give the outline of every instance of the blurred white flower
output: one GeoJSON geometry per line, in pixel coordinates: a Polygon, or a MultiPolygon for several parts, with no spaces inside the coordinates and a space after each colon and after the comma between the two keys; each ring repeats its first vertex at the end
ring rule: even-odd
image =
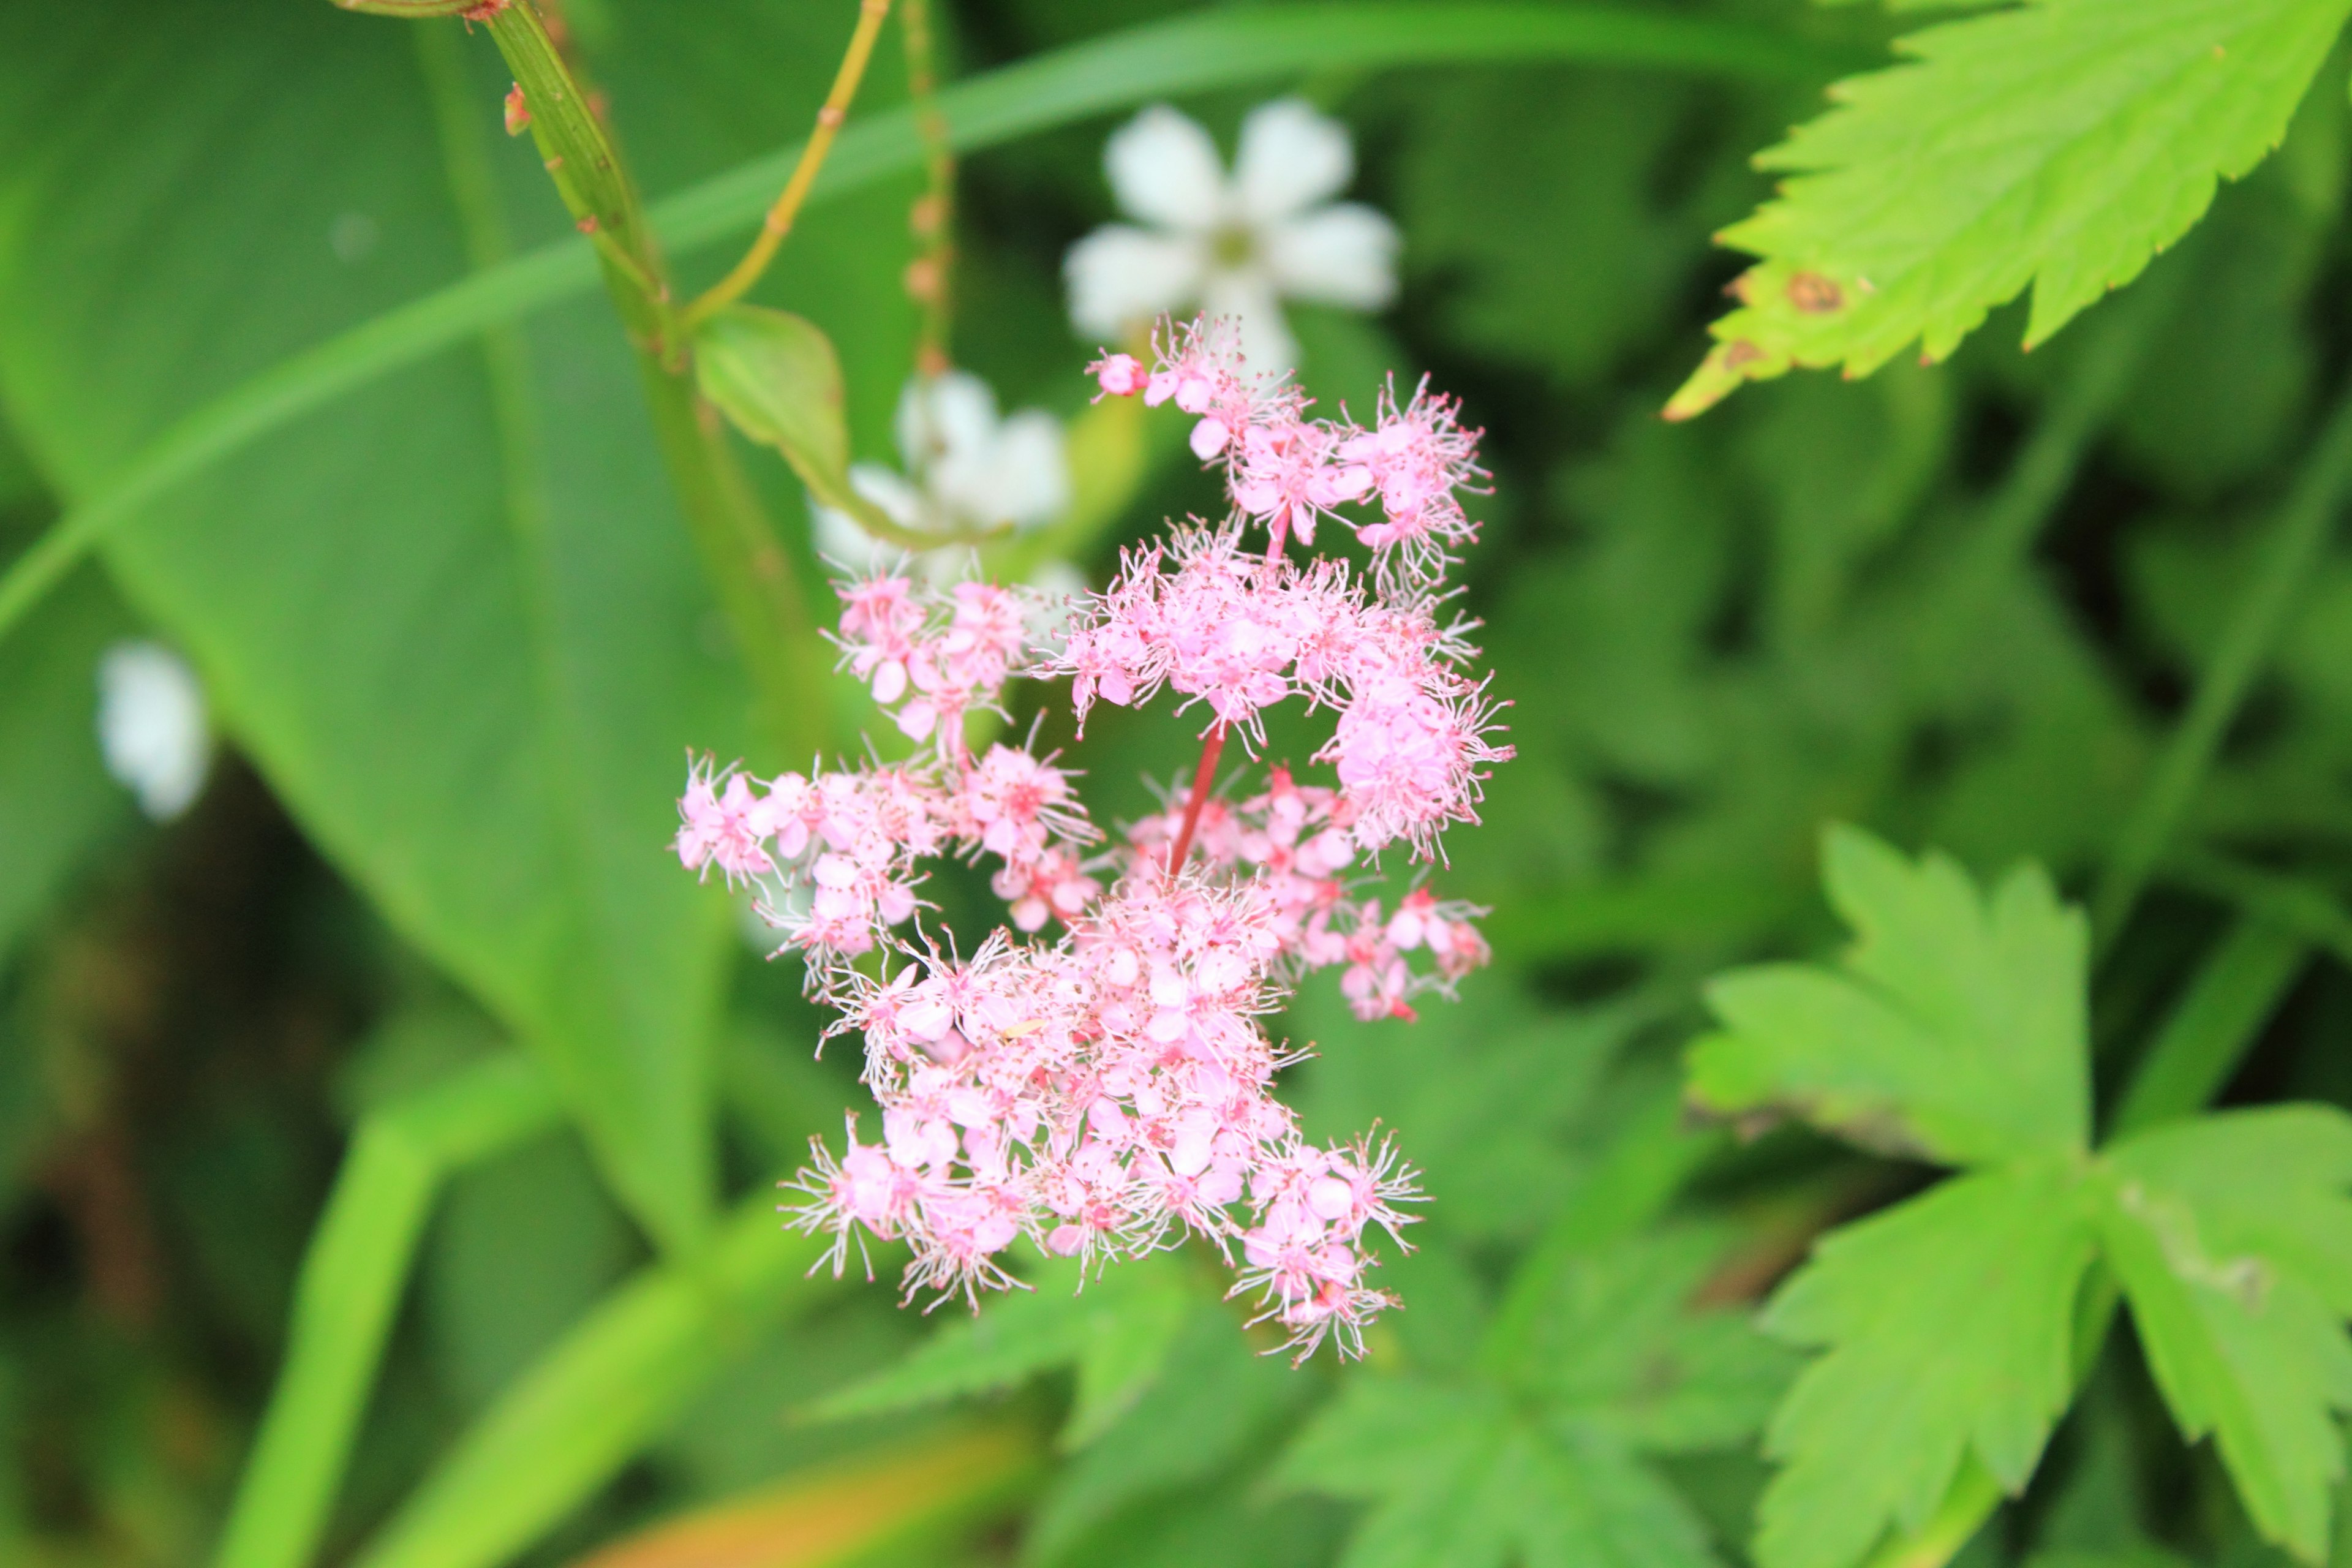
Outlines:
{"type": "Polygon", "coordinates": [[[1398,233],[1387,216],[1362,204],[1330,201],[1354,173],[1352,147],[1348,129],[1295,98],[1260,105],[1243,122],[1234,173],[1228,181],[1210,135],[1197,122],[1166,105],[1149,108],[1110,138],[1104,151],[1108,175],[1120,208],[1148,227],[1118,223],[1100,227],[1073,247],[1064,264],[1073,321],[1082,333],[1107,340],[1161,313],[1198,307],[1208,316],[1237,319],[1241,350],[1251,370],[1270,374],[1297,368],[1297,349],[1280,311],[1283,297],[1375,310],[1394,298],[1398,233]]]}
{"type": "MultiPolygon", "coordinates": [[[[905,475],[874,463],[855,465],[848,475],[853,487],[900,526],[927,534],[970,535],[1009,525],[1017,530],[1035,527],[1062,513],[1071,502],[1071,484],[1060,423],[1045,410],[1026,409],[1001,418],[993,392],[979,377],[961,370],[910,380],[901,395],[895,433],[906,467],[905,475]]],[[[857,570],[896,560],[902,547],[876,539],[841,511],[818,505],[814,514],[819,553],[857,570]]]]}
{"type": "Polygon", "coordinates": [[[195,675],[177,655],[152,641],[125,641],[108,648],[98,667],[99,702],[97,726],[104,762],[110,773],[132,791],[148,816],[161,822],[176,816],[193,802],[204,783],[211,755],[204,695],[195,675]]]}

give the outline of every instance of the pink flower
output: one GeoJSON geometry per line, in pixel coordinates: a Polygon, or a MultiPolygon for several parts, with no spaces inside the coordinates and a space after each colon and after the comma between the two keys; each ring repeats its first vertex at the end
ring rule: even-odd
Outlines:
{"type": "Polygon", "coordinates": [[[1374,430],[1313,417],[1297,389],[1242,375],[1222,333],[1192,325],[1161,332],[1151,366],[1112,353],[1089,367],[1103,392],[1187,412],[1196,452],[1224,472],[1230,513],[1127,552],[1110,585],[1077,607],[1057,647],[1040,643],[1027,600],[990,584],[929,588],[888,573],[838,586],[842,658],[915,747],[906,759],[779,775],[761,793],[748,775],[691,765],[673,847],[686,868],[750,881],[842,1034],[862,1037],[865,1079],[881,1112],[881,1142],[817,1150],[795,1183],[797,1223],[829,1237],[833,1268],[872,1237],[907,1245],[906,1292],[964,1297],[1015,1285],[1003,1258],[1020,1236],[1094,1269],[1195,1237],[1215,1247],[1302,1357],[1328,1337],[1349,1355],[1390,1298],[1366,1282],[1384,1244],[1400,1247],[1415,1180],[1390,1143],[1308,1144],[1276,1091],[1281,1071],[1305,1053],[1276,1046],[1263,1020],[1310,971],[1336,967],[1341,994],[1364,1018],[1412,1018],[1413,998],[1450,987],[1488,957],[1472,909],[1416,886],[1386,915],[1360,859],[1400,839],[1432,858],[1447,825],[1472,820],[1486,770],[1506,757],[1463,626],[1435,620],[1446,548],[1473,537],[1455,497],[1479,476],[1452,402],[1420,391],[1402,410],[1385,394],[1374,430]],[[970,742],[974,710],[1002,712],[1010,679],[1064,676],[1081,723],[1094,701],[1139,706],[1171,689],[1179,710],[1204,708],[1209,748],[1197,775],[1106,851],[1069,772],[1029,744],[970,742]],[[1226,732],[1261,746],[1265,710],[1291,699],[1332,715],[1322,783],[1275,765],[1255,790],[1215,776],[1226,732]],[[943,854],[987,858],[1008,918],[965,956],[923,923],[926,862],[943,854]],[[1373,573],[1286,552],[1343,516],[1380,554],[1373,573]],[[1242,542],[1253,521],[1267,525],[1265,548],[1242,542]]]}

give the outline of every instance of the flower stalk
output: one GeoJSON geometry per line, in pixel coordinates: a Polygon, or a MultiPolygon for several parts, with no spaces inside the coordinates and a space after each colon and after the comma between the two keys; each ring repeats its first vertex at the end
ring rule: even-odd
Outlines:
{"type": "Polygon", "coordinates": [[[1203,807],[1213,784],[1225,740],[1226,727],[1223,721],[1213,724],[1205,737],[1178,832],[1171,845],[1166,872],[1172,881],[1180,873],[1197,830],[1203,807]]]}
{"type": "Polygon", "coordinates": [[[763,219],[761,232],[740,261],[719,282],[692,302],[685,313],[685,324],[690,328],[740,298],[760,279],[787,237],[843,124],[867,67],[881,27],[888,13],[890,0],[862,0],[859,18],[825,101],[818,110],[814,129],[785,185],[763,219]]]}
{"type": "Polygon", "coordinates": [[[907,289],[921,310],[916,354],[916,372],[921,376],[943,374],[952,363],[948,343],[952,299],[952,229],[955,164],[946,118],[938,102],[935,40],[929,0],[902,0],[899,16],[910,95],[923,153],[927,188],[910,210],[910,230],[922,248],[907,271],[907,289]]]}
{"type": "Polygon", "coordinates": [[[521,92],[530,134],[574,223],[595,244],[607,289],[637,356],[657,442],[705,570],[754,687],[758,731],[765,749],[787,755],[805,754],[822,743],[820,708],[811,700],[824,677],[825,659],[791,562],[729,447],[723,421],[697,390],[689,341],[635,189],[603,126],[534,5],[520,0],[484,18],[521,92]]]}

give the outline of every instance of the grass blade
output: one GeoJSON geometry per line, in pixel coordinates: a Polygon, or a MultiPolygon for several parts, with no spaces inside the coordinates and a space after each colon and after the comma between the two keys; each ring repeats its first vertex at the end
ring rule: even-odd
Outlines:
{"type": "Polygon", "coordinates": [[[298,1282],[288,1355],[250,1458],[216,1559],[219,1568],[297,1568],[311,1559],[328,1517],[434,1195],[448,1173],[550,1129],[561,1119],[554,1092],[535,1061],[515,1053],[484,1062],[372,1113],[362,1122],[312,1240],[298,1282]]]}
{"type": "MultiPolygon", "coordinates": [[[[939,95],[954,148],[965,153],[1165,95],[1282,79],[1310,68],[1549,60],[1778,81],[1822,79],[1865,63],[1769,29],[1705,19],[1552,5],[1391,5],[1283,7],[1181,17],[1077,45],[958,84],[939,95]]],[[[82,499],[0,578],[1,636],[100,541],[153,497],[337,396],[507,321],[597,287],[596,254],[584,238],[547,245],[360,324],[250,379],[176,421],[101,489],[82,499]]],[[[751,227],[800,153],[796,143],[654,205],[649,217],[669,250],[684,253],[751,227]]],[[[911,111],[894,111],[845,129],[810,200],[840,195],[921,164],[922,151],[911,111]]]]}
{"type": "Polygon", "coordinates": [[[516,1383],[458,1443],[358,1559],[359,1568],[489,1568],[525,1548],[605,1483],[727,1363],[787,1308],[821,1289],[804,1274],[817,1248],[813,1241],[780,1229],[772,1196],[763,1191],[728,1221],[709,1250],[692,1262],[650,1268],[623,1286],[516,1383]]]}

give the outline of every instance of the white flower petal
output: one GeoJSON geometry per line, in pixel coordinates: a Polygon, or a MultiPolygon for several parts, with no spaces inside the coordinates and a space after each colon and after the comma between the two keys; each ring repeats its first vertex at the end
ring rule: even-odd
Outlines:
{"type": "Polygon", "coordinates": [[[1212,273],[1203,288],[1202,313],[1213,320],[1231,320],[1234,325],[1236,344],[1248,372],[1259,377],[1273,377],[1298,367],[1298,348],[1283,317],[1271,277],[1258,268],[1244,268],[1212,273]]]}
{"type": "Polygon", "coordinates": [[[1349,129],[1295,97],[1268,102],[1252,111],[1242,126],[1235,174],[1236,196],[1241,214],[1255,226],[1276,223],[1339,193],[1351,178],[1355,165],[1349,129]]]}
{"type": "Polygon", "coordinates": [[[98,671],[100,696],[97,728],[108,772],[133,791],[148,816],[160,821],[179,816],[196,798],[209,768],[210,744],[203,691],[193,671],[177,655],[153,642],[135,641],[116,644],[102,656],[98,671]]]}
{"type": "Polygon", "coordinates": [[[1061,424],[1051,414],[1033,409],[1015,414],[1003,424],[986,476],[985,513],[989,521],[1009,521],[1019,527],[1034,527],[1058,516],[1069,504],[1071,486],[1061,424]]]}
{"type": "Polygon", "coordinates": [[[900,474],[877,464],[855,464],[850,469],[847,477],[852,489],[880,510],[899,526],[911,529],[928,529],[935,526],[935,520],[926,514],[930,510],[920,489],[900,474]]]}
{"type": "Polygon", "coordinates": [[[810,498],[814,549],[820,560],[855,574],[886,568],[898,553],[894,547],[872,536],[849,515],[810,498]]]}
{"type": "Polygon", "coordinates": [[[1165,105],[1150,106],[1109,138],[1105,146],[1105,169],[1120,208],[1132,217],[1183,231],[1203,231],[1225,220],[1230,206],[1223,169],[1212,138],[1195,121],[1165,105]]]}
{"type": "Polygon", "coordinates": [[[1073,323],[1084,336],[1108,337],[1198,298],[1208,258],[1204,243],[1193,237],[1155,234],[1123,224],[1101,226],[1072,247],[1064,263],[1073,323]]]}
{"type": "Polygon", "coordinates": [[[1282,295],[1368,310],[1385,307],[1396,295],[1395,261],[1401,240],[1393,225],[1383,214],[1363,205],[1349,203],[1326,206],[1270,228],[1263,237],[1265,262],[1282,295]]]}
{"type": "Polygon", "coordinates": [[[919,475],[943,462],[970,461],[988,451],[995,442],[998,421],[996,398],[985,382],[967,370],[950,370],[936,376],[910,378],[901,393],[894,431],[909,470],[919,475]]]}

